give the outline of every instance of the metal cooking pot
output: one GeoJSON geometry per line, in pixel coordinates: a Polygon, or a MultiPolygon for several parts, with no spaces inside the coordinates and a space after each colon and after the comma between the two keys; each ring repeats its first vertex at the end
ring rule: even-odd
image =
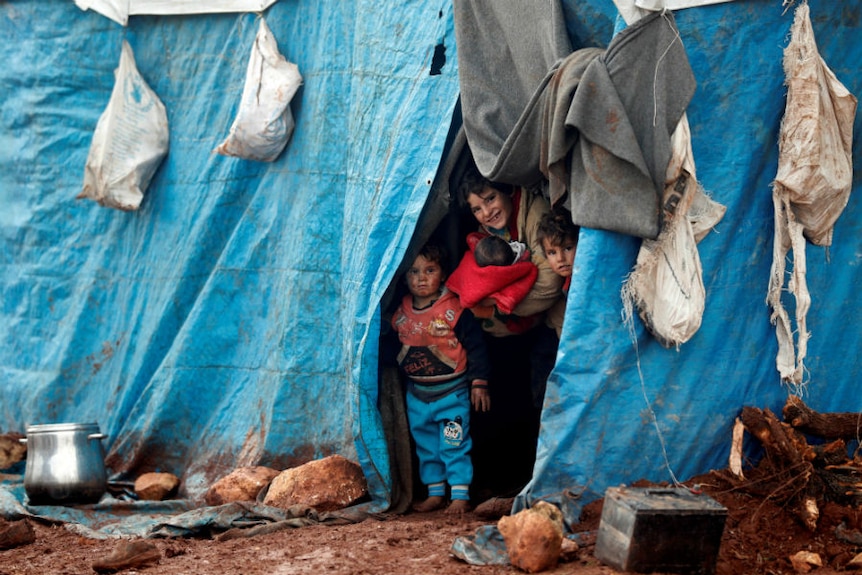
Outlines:
{"type": "Polygon", "coordinates": [[[105,438],[96,423],[64,423],[28,426],[26,436],[18,441],[28,444],[27,450],[24,486],[30,503],[35,505],[98,502],[106,491],[107,481],[104,450],[100,440],[105,438]]]}

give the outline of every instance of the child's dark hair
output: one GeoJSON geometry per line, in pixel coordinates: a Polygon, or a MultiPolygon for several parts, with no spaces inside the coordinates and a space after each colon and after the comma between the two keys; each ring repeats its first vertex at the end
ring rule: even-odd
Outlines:
{"type": "Polygon", "coordinates": [[[437,263],[445,273],[447,261],[447,254],[446,250],[443,246],[433,243],[426,243],[420,250],[417,256],[421,256],[430,262],[437,263]]]}
{"type": "Polygon", "coordinates": [[[469,205],[468,199],[471,194],[479,194],[483,191],[485,187],[490,187],[507,194],[511,195],[513,191],[511,186],[492,182],[480,174],[477,169],[473,168],[465,172],[458,187],[458,200],[461,206],[465,207],[469,205]]]}
{"type": "Polygon", "coordinates": [[[476,243],[473,253],[476,264],[480,267],[485,267],[490,265],[499,266],[506,266],[513,263],[514,256],[513,251],[508,242],[499,236],[491,235],[483,238],[476,243]]]}
{"type": "Polygon", "coordinates": [[[572,222],[571,215],[569,211],[562,208],[554,208],[553,210],[543,215],[538,225],[537,234],[537,238],[539,242],[546,240],[551,244],[557,246],[561,246],[568,239],[576,243],[578,242],[579,227],[572,222]]]}

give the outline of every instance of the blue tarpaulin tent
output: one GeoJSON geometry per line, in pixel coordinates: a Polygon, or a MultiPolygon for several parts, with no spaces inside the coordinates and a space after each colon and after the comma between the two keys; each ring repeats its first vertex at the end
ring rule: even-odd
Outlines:
{"type": "MultiPolygon", "coordinates": [[[[0,88],[0,245],[0,431],[24,432],[30,424],[96,421],[106,435],[107,463],[113,479],[131,479],[148,470],[178,474],[190,500],[238,465],[285,468],[336,452],[359,461],[369,482],[373,510],[387,509],[392,495],[390,452],[378,405],[378,346],[382,301],[396,275],[429,206],[447,187],[444,166],[460,131],[458,58],[451,2],[277,2],[261,13],[131,17],[125,27],[70,2],[25,0],[0,6],[0,88]],[[124,212],[77,199],[93,130],[109,99],[123,39],[133,48],[139,71],[166,106],[171,146],[138,211],[124,212]],[[291,105],[297,128],[282,155],[272,164],[214,155],[236,112],[251,44],[263,15],[286,58],[297,64],[304,80],[291,105]]],[[[782,58],[794,12],[773,0],[742,0],[677,11],[675,18],[698,86],[687,112],[699,182],[728,212],[699,246],[707,295],[701,330],[678,350],[662,347],[636,319],[634,339],[621,318],[620,286],[636,261],[640,239],[601,230],[583,229],[555,370],[549,379],[533,479],[522,494],[528,499],[560,500],[568,491],[599,498],[608,486],[630,481],[680,479],[726,465],[732,423],[745,404],[779,410],[790,391],[775,369],[776,339],[766,302],[773,238],[771,183],[777,170],[777,137],[786,99],[782,58]]],[[[819,411],[861,411],[862,403],[855,389],[860,313],[856,287],[860,282],[858,177],[829,249],[808,246],[808,282],[812,297],[805,402],[819,411]]],[[[851,93],[862,93],[860,26],[862,2],[809,1],[820,53],[851,93]]],[[[616,8],[610,0],[562,3],[572,46],[608,46],[615,29],[616,8]]],[[[19,513],[14,496],[0,499],[5,514],[19,513]]]]}

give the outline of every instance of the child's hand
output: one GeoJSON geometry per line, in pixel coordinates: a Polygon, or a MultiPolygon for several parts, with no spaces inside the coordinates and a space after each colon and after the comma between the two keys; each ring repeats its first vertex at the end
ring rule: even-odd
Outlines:
{"type": "Polygon", "coordinates": [[[478,412],[487,412],[491,409],[490,396],[486,381],[480,380],[475,380],[471,386],[471,403],[474,409],[478,412]]]}

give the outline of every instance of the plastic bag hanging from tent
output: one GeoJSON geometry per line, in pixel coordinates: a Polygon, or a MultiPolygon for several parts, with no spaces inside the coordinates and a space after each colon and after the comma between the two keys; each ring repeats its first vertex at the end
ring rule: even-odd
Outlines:
{"type": "Polygon", "coordinates": [[[624,322],[631,327],[634,307],[649,331],[665,348],[678,347],[690,339],[700,327],[705,306],[705,290],[697,244],[724,216],[726,208],[708,197],[696,180],[688,123],[685,113],[671,137],[672,155],[666,173],[666,184],[663,202],[664,215],[662,230],[656,240],[643,239],[634,270],[626,278],[621,292],[624,322]]]}
{"type": "Polygon", "coordinates": [[[279,53],[277,43],[262,17],[251,53],[239,109],[227,137],[215,150],[219,154],[253,160],[272,162],[280,155],[292,135],[295,125],[289,103],[302,83],[297,65],[288,61],[279,53]]]}
{"type": "Polygon", "coordinates": [[[782,121],[779,139],[779,163],[774,185],[776,190],[791,203],[796,217],[804,229],[804,236],[812,243],[819,246],[831,246],[833,227],[848,201],[852,183],[852,132],[857,103],[856,99],[841,83],[819,55],[813,34],[807,2],[797,8],[791,32],[791,40],[784,53],[784,68],[788,90],[785,115],[782,121]]]}
{"type": "Polygon", "coordinates": [[[831,246],[834,224],[847,204],[852,184],[852,129],[858,101],[839,81],[819,55],[813,34],[807,2],[796,8],[791,33],[791,39],[784,53],[784,68],[788,89],[786,106],[779,137],[779,164],[773,187],[775,222],[773,260],[766,303],[772,307],[771,322],[775,325],[779,348],[776,360],[777,368],[784,382],[802,386],[808,337],[806,316],[811,303],[806,281],[805,239],[818,246],[831,246]],[[789,316],[780,299],[785,278],[786,256],[791,249],[793,253],[793,269],[788,282],[788,291],[795,296],[796,346],[794,351],[794,331],[789,316]]]}
{"type": "Polygon", "coordinates": [[[168,151],[169,141],[168,121],[164,105],[138,72],[132,50],[124,39],[119,66],[115,72],[115,83],[108,105],[97,122],[85,167],[83,191],[76,197],[93,199],[103,206],[129,211],[138,209],[151,180],[168,151]]]}

